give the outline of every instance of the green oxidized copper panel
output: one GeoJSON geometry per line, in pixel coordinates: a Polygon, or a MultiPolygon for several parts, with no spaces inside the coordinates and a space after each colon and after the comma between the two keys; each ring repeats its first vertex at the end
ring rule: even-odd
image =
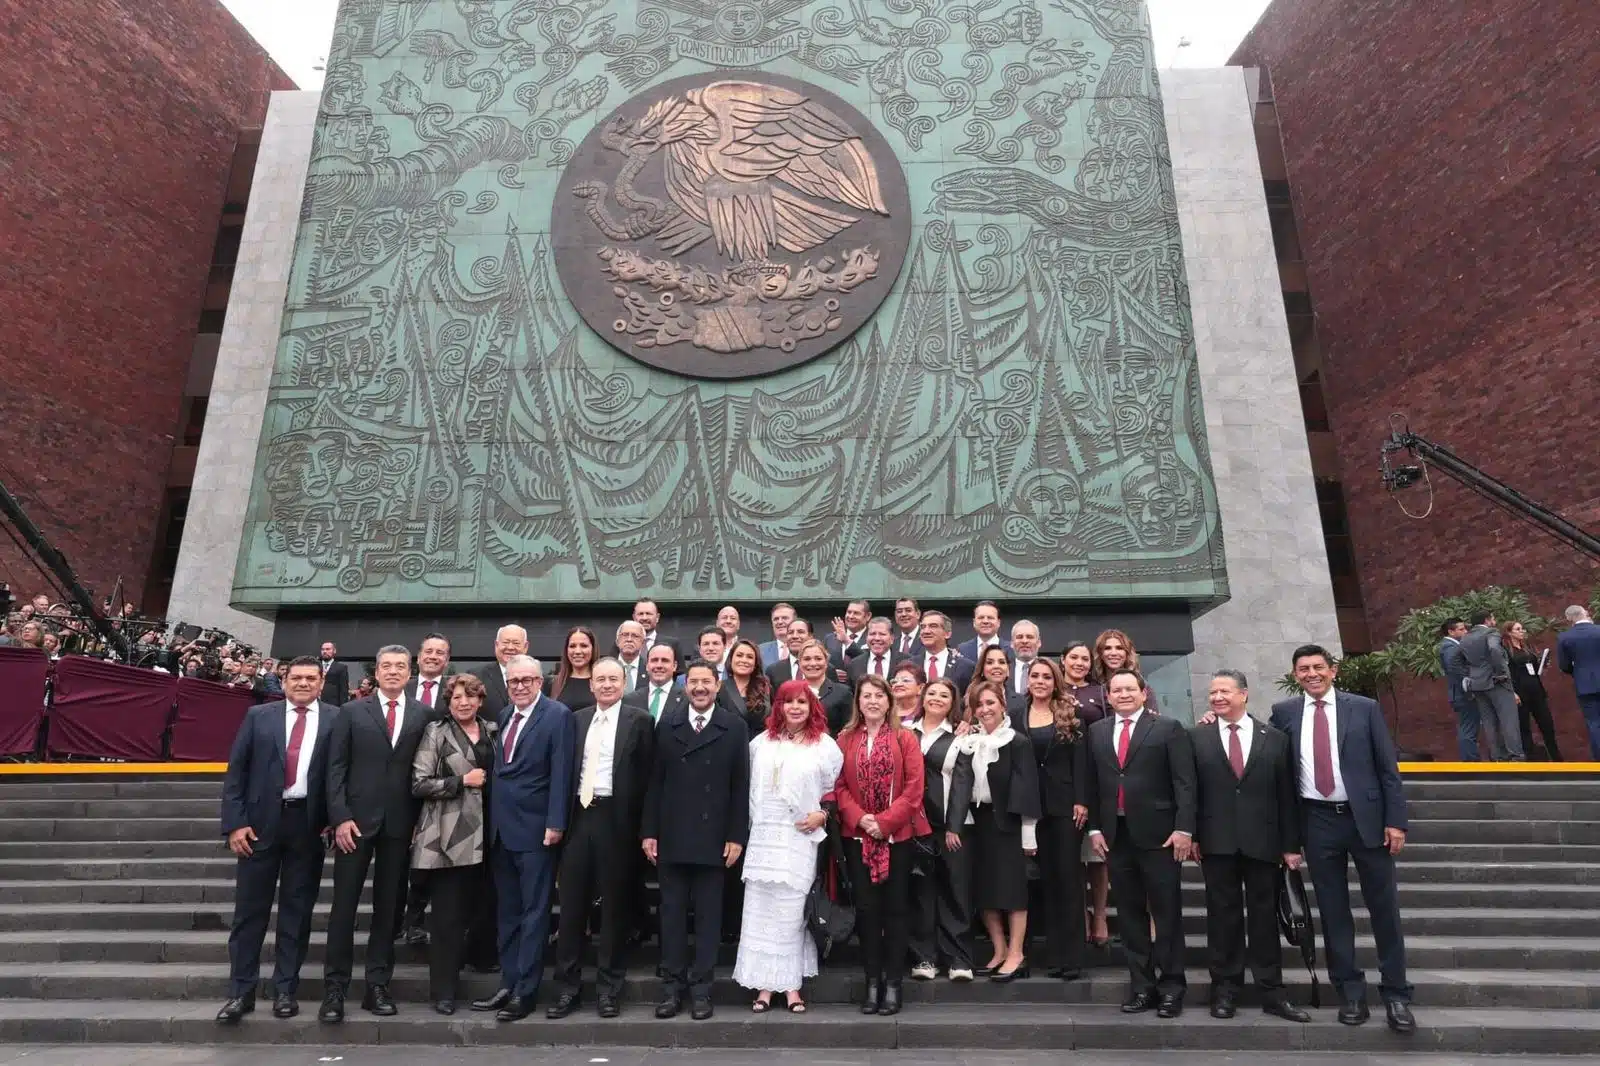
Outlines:
{"type": "Polygon", "coordinates": [[[1137,0],[774,0],[728,3],[694,0],[343,0],[331,55],[235,594],[240,605],[493,601],[755,598],[790,589],[825,594],[1215,600],[1227,592],[1167,148],[1143,5],[1137,0]],[[569,161],[607,114],[641,113],[656,85],[711,70],[756,80],[764,71],[826,90],[872,124],[904,172],[912,214],[909,251],[875,316],[824,356],[763,378],[711,382],[654,370],[620,352],[580,319],[555,273],[551,213],[585,208],[553,201],[569,161]]]}

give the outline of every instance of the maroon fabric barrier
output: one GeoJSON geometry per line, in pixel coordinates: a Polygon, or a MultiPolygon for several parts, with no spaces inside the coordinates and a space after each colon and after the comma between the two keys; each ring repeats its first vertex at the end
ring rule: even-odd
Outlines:
{"type": "Polygon", "coordinates": [[[162,741],[173,704],[177,679],[168,674],[75,656],[59,659],[46,747],[48,756],[80,755],[153,761],[162,758],[162,741]]]}
{"type": "Polygon", "coordinates": [[[0,646],[0,755],[32,754],[43,715],[45,685],[50,665],[46,653],[40,649],[0,646]]]}
{"type": "Polygon", "coordinates": [[[249,709],[256,701],[250,689],[226,686],[218,683],[190,678],[180,678],[176,684],[177,709],[172,728],[170,749],[173,760],[226,762],[236,734],[249,709]]]}

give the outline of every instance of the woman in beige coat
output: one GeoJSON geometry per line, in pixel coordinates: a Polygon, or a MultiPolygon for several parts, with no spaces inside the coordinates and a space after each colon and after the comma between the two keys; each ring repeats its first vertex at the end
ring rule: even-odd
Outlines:
{"type": "MultiPolygon", "coordinates": [[[[469,914],[481,912],[491,885],[487,861],[487,791],[492,770],[494,723],[482,716],[486,693],[482,682],[467,673],[448,679],[440,696],[448,701],[449,716],[427,725],[415,755],[412,774],[412,794],[424,800],[413,843],[412,867],[429,871],[432,896],[430,966],[430,996],[438,1013],[454,1014],[469,914]]],[[[495,913],[492,901],[487,913],[495,913]]]]}

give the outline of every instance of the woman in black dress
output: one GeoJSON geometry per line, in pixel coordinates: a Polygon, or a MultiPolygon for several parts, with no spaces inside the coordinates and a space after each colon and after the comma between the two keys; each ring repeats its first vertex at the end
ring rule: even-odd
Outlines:
{"type": "Polygon", "coordinates": [[[749,639],[740,639],[735,641],[727,656],[728,669],[718,695],[719,703],[746,722],[752,739],[766,730],[770,711],[769,680],[760,668],[760,659],[758,647],[749,639]]]}
{"type": "Polygon", "coordinates": [[[1067,693],[1062,672],[1054,661],[1039,658],[1028,668],[1026,705],[1012,712],[1013,729],[1026,734],[1038,763],[1041,813],[1036,831],[1049,977],[1071,981],[1082,976],[1085,935],[1083,829],[1087,819],[1087,745],[1074,698],[1067,693]]]}
{"type": "Polygon", "coordinates": [[[565,640],[562,658],[549,692],[550,698],[561,702],[574,712],[595,705],[590,685],[590,676],[595,661],[597,644],[594,632],[587,627],[577,626],[569,630],[565,640]]]}
{"type": "MultiPolygon", "coordinates": [[[[910,728],[918,735],[924,760],[924,810],[932,831],[930,843],[934,854],[923,858],[927,875],[912,879],[910,948],[913,962],[912,977],[919,980],[934,980],[942,963],[951,982],[969,982],[974,978],[969,941],[971,914],[969,856],[962,843],[961,830],[966,823],[973,787],[972,755],[961,751],[955,727],[960,705],[955,683],[942,677],[928,683],[923,691],[922,708],[910,728]]],[[[909,667],[920,675],[920,667],[909,667]]]]}
{"type": "Polygon", "coordinates": [[[1501,624],[1503,645],[1508,657],[1512,682],[1518,701],[1518,713],[1523,750],[1532,759],[1532,723],[1538,723],[1548,761],[1562,761],[1547,695],[1539,673],[1539,661],[1523,624],[1515,620],[1501,624]]]}
{"type": "MultiPolygon", "coordinates": [[[[1088,727],[1108,713],[1103,685],[1094,680],[1095,662],[1093,651],[1085,641],[1073,640],[1067,644],[1061,655],[1061,659],[1067,693],[1077,701],[1076,714],[1086,734],[1088,727]]],[[[1089,941],[1098,947],[1104,947],[1110,940],[1108,921],[1109,877],[1104,859],[1095,853],[1086,838],[1081,849],[1081,857],[1087,871],[1089,908],[1089,941]]]]}
{"type": "Polygon", "coordinates": [[[1028,886],[1026,857],[1037,853],[1036,826],[1040,811],[1036,760],[1029,739],[1012,728],[1007,712],[1004,686],[988,680],[975,680],[968,690],[968,699],[977,714],[973,730],[959,741],[961,751],[972,755],[974,779],[973,804],[963,842],[971,851],[969,859],[973,875],[973,905],[980,910],[993,948],[989,964],[975,972],[1004,983],[1029,974],[1026,957],[1028,886]]]}

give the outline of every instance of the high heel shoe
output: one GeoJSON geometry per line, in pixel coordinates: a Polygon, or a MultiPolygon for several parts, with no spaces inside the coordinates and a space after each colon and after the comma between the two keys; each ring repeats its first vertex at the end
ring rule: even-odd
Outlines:
{"type": "Polygon", "coordinates": [[[987,965],[974,968],[973,973],[978,977],[987,977],[991,976],[998,971],[1004,960],[1002,959],[1000,963],[987,965]]]}
{"type": "Polygon", "coordinates": [[[989,977],[992,982],[999,983],[1008,983],[1018,979],[1027,979],[1030,975],[1030,967],[1025,959],[1017,968],[1009,972],[997,968],[989,977]]]}

